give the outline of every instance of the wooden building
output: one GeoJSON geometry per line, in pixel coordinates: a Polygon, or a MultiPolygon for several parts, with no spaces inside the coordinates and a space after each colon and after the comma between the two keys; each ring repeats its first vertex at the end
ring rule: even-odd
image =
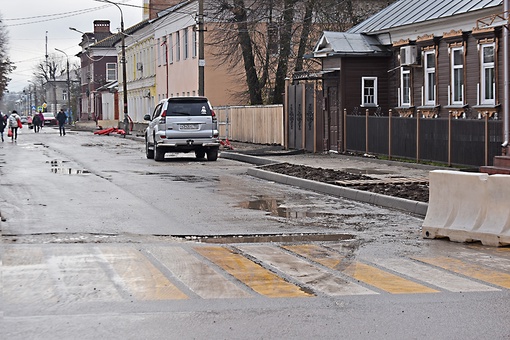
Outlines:
{"type": "Polygon", "coordinates": [[[342,152],[349,150],[384,154],[421,159],[425,153],[429,160],[472,165],[487,165],[489,158],[506,151],[508,138],[508,52],[508,0],[463,1],[417,0],[399,0],[377,14],[346,32],[323,32],[312,53],[322,64],[321,78],[323,98],[324,140],[327,150],[342,152]],[[452,133],[451,119],[473,120],[485,125],[480,131],[481,136],[467,136],[469,128],[459,126],[458,141],[452,133]],[[469,153],[470,148],[460,147],[456,150],[454,146],[467,138],[481,141],[480,157],[471,159],[461,157],[460,153],[469,153]],[[408,130],[391,131],[391,118],[415,119],[405,123],[394,120],[396,124],[408,125],[408,130]],[[354,116],[363,117],[365,126],[354,123],[354,116]],[[435,144],[439,150],[437,154],[427,149],[435,144]],[[386,117],[386,119],[370,122],[373,117],[386,117]],[[423,119],[438,120],[424,123],[423,119]],[[410,140],[414,146],[407,150],[410,140]],[[384,134],[375,138],[375,132],[384,134]],[[437,141],[445,139],[443,144],[437,141]]]}

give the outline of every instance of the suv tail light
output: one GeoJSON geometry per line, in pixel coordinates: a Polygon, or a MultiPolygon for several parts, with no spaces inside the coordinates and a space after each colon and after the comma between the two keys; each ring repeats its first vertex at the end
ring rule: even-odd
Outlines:
{"type": "Polygon", "coordinates": [[[166,116],[167,111],[165,110],[164,110],[161,115],[162,118],[165,118],[166,116]]]}
{"type": "Polygon", "coordinates": [[[217,121],[217,118],[215,113],[214,110],[211,109],[211,111],[212,121],[215,122],[217,121]]]}

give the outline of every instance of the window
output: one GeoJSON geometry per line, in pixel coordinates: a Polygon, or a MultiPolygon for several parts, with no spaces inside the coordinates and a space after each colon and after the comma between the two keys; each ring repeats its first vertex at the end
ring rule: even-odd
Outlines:
{"type": "Polygon", "coordinates": [[[168,57],[170,65],[172,63],[173,63],[174,50],[173,41],[173,36],[171,33],[169,36],[169,43],[168,41],[169,48],[168,57]]]}
{"type": "Polygon", "coordinates": [[[197,33],[194,31],[192,31],[192,57],[195,58],[197,57],[197,33]]]}
{"type": "Polygon", "coordinates": [[[181,45],[180,37],[180,33],[178,32],[175,33],[176,41],[176,53],[175,57],[176,61],[179,61],[181,56],[181,48],[180,43],[181,45]]]}
{"type": "Polygon", "coordinates": [[[361,106],[377,106],[377,77],[362,77],[362,102],[361,106]]]}
{"type": "Polygon", "coordinates": [[[487,44],[481,46],[481,104],[495,104],[495,79],[494,58],[495,48],[494,44],[487,44]]]}
{"type": "Polygon", "coordinates": [[[117,64],[113,63],[107,63],[106,66],[106,80],[109,81],[113,81],[117,80],[117,64]]]}
{"type": "Polygon", "coordinates": [[[425,105],[436,105],[435,97],[436,99],[436,83],[435,60],[435,51],[426,51],[424,57],[424,97],[425,105]]]}
{"type": "Polygon", "coordinates": [[[188,30],[187,28],[183,30],[183,59],[188,59],[189,57],[189,47],[188,30]]]}
{"type": "Polygon", "coordinates": [[[63,91],[62,99],[63,101],[67,101],[67,91],[65,88],[63,91]]]}
{"type": "Polygon", "coordinates": [[[464,79],[464,64],[463,47],[453,48],[452,47],[451,54],[451,104],[463,105],[464,79]]]}
{"type": "Polygon", "coordinates": [[[400,95],[401,101],[401,106],[410,106],[411,104],[411,83],[410,74],[410,70],[411,69],[402,67],[401,70],[401,85],[400,89],[401,91],[400,95]]]}

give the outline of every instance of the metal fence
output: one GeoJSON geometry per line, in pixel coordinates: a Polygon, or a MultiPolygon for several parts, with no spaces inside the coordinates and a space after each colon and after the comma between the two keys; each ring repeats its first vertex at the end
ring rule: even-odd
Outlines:
{"type": "Polygon", "coordinates": [[[444,118],[424,118],[420,116],[412,117],[396,117],[390,114],[385,116],[355,115],[344,114],[345,129],[344,150],[373,154],[386,155],[390,158],[402,158],[413,159],[419,162],[427,161],[444,163],[450,165],[458,165],[475,166],[492,165],[494,157],[501,154],[502,132],[502,121],[483,117],[476,119],[455,118],[450,115],[444,118]]]}
{"type": "Polygon", "coordinates": [[[220,139],[235,141],[260,144],[283,145],[284,139],[283,105],[268,105],[264,106],[238,106],[214,107],[214,110],[217,115],[220,135],[220,139]]]}

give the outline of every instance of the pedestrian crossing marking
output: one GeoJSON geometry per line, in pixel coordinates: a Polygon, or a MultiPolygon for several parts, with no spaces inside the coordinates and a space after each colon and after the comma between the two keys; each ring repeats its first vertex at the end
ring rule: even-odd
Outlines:
{"type": "Polygon", "coordinates": [[[215,271],[210,267],[184,249],[179,247],[157,246],[149,248],[148,252],[158,259],[173,275],[187,286],[192,291],[200,297],[205,299],[224,298],[244,298],[253,297],[250,293],[240,288],[215,271]]]}
{"type": "Polygon", "coordinates": [[[119,276],[120,276],[129,292],[138,300],[169,300],[186,299],[189,297],[182,292],[159,271],[140,251],[130,248],[118,248],[108,247],[106,248],[101,248],[101,252],[119,276]]]}
{"type": "Polygon", "coordinates": [[[348,281],[304,260],[286,252],[279,248],[273,246],[257,245],[248,245],[244,246],[236,246],[242,251],[256,258],[273,267],[286,275],[290,276],[295,280],[310,287],[313,290],[321,292],[331,296],[354,295],[379,294],[374,291],[357,284],[348,281]]]}
{"type": "Polygon", "coordinates": [[[505,288],[510,289],[510,274],[486,268],[479,265],[466,263],[460,260],[446,257],[425,258],[417,257],[416,260],[436,266],[459,274],[473,278],[499,286],[505,288]]]}
{"type": "Polygon", "coordinates": [[[341,254],[320,246],[315,246],[310,248],[298,246],[294,246],[288,248],[305,257],[313,261],[324,265],[329,268],[340,271],[346,275],[372,286],[388,292],[394,294],[425,293],[435,293],[439,291],[433,289],[371,266],[358,262],[348,264],[338,265],[345,257],[341,254]],[[336,257],[337,261],[334,260],[336,257]]]}
{"type": "Polygon", "coordinates": [[[393,271],[424,282],[431,285],[453,292],[466,292],[489,291],[499,291],[499,289],[483,284],[455,275],[434,267],[405,258],[377,258],[369,261],[393,271]]]}
{"type": "Polygon", "coordinates": [[[25,303],[34,303],[43,301],[47,303],[55,303],[59,300],[54,285],[54,281],[51,275],[47,264],[44,260],[43,252],[40,248],[36,249],[28,247],[7,247],[3,253],[3,259],[1,269],[1,279],[3,302],[20,304],[25,303]]]}
{"type": "Polygon", "coordinates": [[[323,247],[313,244],[302,244],[300,245],[290,245],[282,246],[282,248],[286,249],[292,252],[307,258],[311,259],[316,262],[324,266],[332,269],[336,269],[341,263],[345,256],[340,256],[340,254],[331,251],[323,247]]]}
{"type": "Polygon", "coordinates": [[[398,276],[360,262],[356,262],[345,269],[344,273],[354,278],[367,284],[378,288],[393,294],[432,293],[437,293],[439,291],[403,278],[398,276]]]}
{"type": "Polygon", "coordinates": [[[309,297],[313,295],[304,291],[299,287],[284,280],[280,277],[266,269],[243,256],[235,253],[223,247],[195,247],[194,250],[214,263],[258,293],[265,296],[274,298],[279,297],[309,297]]]}

